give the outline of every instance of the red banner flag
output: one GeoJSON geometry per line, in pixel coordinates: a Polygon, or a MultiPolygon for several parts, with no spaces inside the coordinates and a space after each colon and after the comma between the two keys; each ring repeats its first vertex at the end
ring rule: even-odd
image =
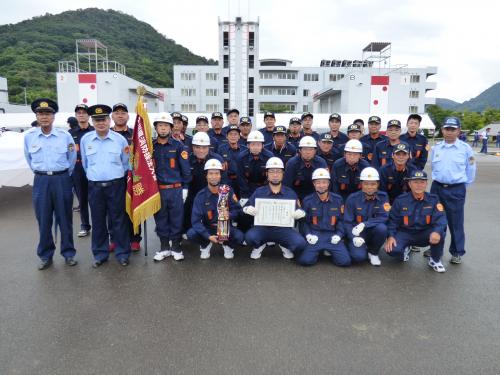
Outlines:
{"type": "Polygon", "coordinates": [[[161,201],[156,176],[152,154],[152,132],[147,111],[144,105],[143,98],[144,90],[138,90],[138,98],[136,106],[136,117],[132,143],[130,153],[130,169],[128,173],[127,183],[126,204],[126,210],[133,224],[134,229],[134,233],[138,233],[140,224],[159,210],[161,206],[161,201]]]}

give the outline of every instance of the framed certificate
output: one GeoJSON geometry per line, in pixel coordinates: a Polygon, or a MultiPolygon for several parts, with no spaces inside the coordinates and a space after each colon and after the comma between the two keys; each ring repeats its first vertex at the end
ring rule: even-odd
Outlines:
{"type": "Polygon", "coordinates": [[[289,227],[294,227],[294,220],[292,215],[295,210],[296,200],[278,199],[273,199],[255,198],[255,206],[257,213],[254,219],[254,225],[266,226],[289,227]]]}

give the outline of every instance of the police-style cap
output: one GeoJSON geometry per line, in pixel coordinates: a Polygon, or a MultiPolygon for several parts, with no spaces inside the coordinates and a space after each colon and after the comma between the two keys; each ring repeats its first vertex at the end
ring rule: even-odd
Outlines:
{"type": "Polygon", "coordinates": [[[37,99],[31,103],[31,108],[34,113],[40,112],[44,112],[57,113],[58,111],[58,104],[54,101],[50,99],[46,98],[39,98],[41,99],[37,99]]]}
{"type": "Polygon", "coordinates": [[[87,112],[88,112],[88,106],[84,104],[77,104],[75,107],[74,112],[77,112],[79,110],[83,110],[87,112]]]}
{"type": "Polygon", "coordinates": [[[286,134],[287,132],[286,128],[284,126],[280,125],[274,127],[273,134],[286,134]]]}
{"type": "Polygon", "coordinates": [[[388,122],[387,127],[395,126],[401,128],[401,122],[399,120],[393,119],[388,122]]]}
{"type": "Polygon", "coordinates": [[[325,133],[321,135],[319,140],[322,141],[326,142],[330,142],[332,143],[334,142],[330,133],[325,133]]]}
{"type": "Polygon", "coordinates": [[[348,126],[347,131],[348,133],[354,131],[356,131],[361,132],[361,128],[360,125],[355,123],[356,124],[352,124],[348,126]]]}
{"type": "Polygon", "coordinates": [[[405,143],[399,143],[394,147],[393,154],[397,153],[398,152],[404,152],[408,154],[410,153],[410,150],[407,144],[405,143]]]}
{"type": "Polygon", "coordinates": [[[186,124],[188,124],[189,120],[187,116],[186,115],[182,115],[181,118],[182,122],[186,124]]]}
{"type": "Polygon", "coordinates": [[[226,135],[229,134],[230,131],[238,131],[236,132],[240,133],[240,129],[238,125],[236,125],[232,124],[234,125],[229,125],[227,129],[226,135]]]}
{"type": "Polygon", "coordinates": [[[355,124],[359,124],[364,125],[364,121],[363,120],[358,118],[359,119],[356,119],[352,122],[355,124]]]}
{"type": "Polygon", "coordinates": [[[307,117],[309,116],[309,117],[313,118],[313,114],[310,112],[304,112],[301,117],[302,120],[307,117]]]}
{"type": "Polygon", "coordinates": [[[175,112],[171,113],[172,120],[173,119],[177,119],[175,118],[182,120],[182,114],[178,112],[175,112]]]}
{"type": "Polygon", "coordinates": [[[289,125],[294,124],[292,123],[302,124],[302,120],[300,118],[296,117],[292,117],[289,121],[289,125]]]}
{"type": "Polygon", "coordinates": [[[341,121],[341,115],[337,113],[334,113],[329,116],[329,121],[335,119],[339,121],[341,121]]]}
{"type": "Polygon", "coordinates": [[[109,116],[109,115],[112,111],[111,107],[102,104],[98,104],[90,107],[89,106],[88,113],[92,118],[97,118],[109,116]]]}
{"type": "Polygon", "coordinates": [[[272,112],[265,112],[263,117],[265,120],[268,116],[269,117],[275,118],[275,114],[272,112]]]}
{"type": "Polygon", "coordinates": [[[381,124],[381,118],[378,116],[370,116],[368,120],[368,123],[372,123],[373,122],[379,124],[381,124]]]}
{"type": "Polygon", "coordinates": [[[460,124],[460,120],[456,117],[446,117],[442,126],[443,127],[459,128],[461,126],[460,124]]]}
{"type": "Polygon", "coordinates": [[[409,180],[427,180],[427,173],[424,171],[418,170],[414,170],[410,175],[410,176],[405,179],[409,180]]]}
{"type": "Polygon", "coordinates": [[[250,124],[252,123],[250,117],[248,117],[244,116],[246,117],[241,117],[240,120],[240,124],[241,124],[245,123],[250,124]]]}
{"type": "Polygon", "coordinates": [[[232,113],[236,113],[239,116],[240,113],[238,109],[234,108],[230,109],[226,114],[226,116],[227,116],[232,113]]]}
{"type": "Polygon", "coordinates": [[[71,128],[75,128],[79,126],[78,122],[76,118],[72,116],[71,116],[67,118],[67,122],[71,128]]]}
{"type": "Polygon", "coordinates": [[[200,121],[204,121],[208,123],[209,121],[207,117],[203,115],[199,116],[196,119],[196,124],[200,121]]]}
{"type": "Polygon", "coordinates": [[[128,112],[128,108],[127,107],[124,103],[118,103],[114,105],[112,109],[112,112],[114,112],[120,109],[121,109],[126,112],[128,112]]]}
{"type": "Polygon", "coordinates": [[[221,112],[213,112],[211,116],[211,119],[218,118],[224,119],[223,118],[223,116],[221,112]]]}

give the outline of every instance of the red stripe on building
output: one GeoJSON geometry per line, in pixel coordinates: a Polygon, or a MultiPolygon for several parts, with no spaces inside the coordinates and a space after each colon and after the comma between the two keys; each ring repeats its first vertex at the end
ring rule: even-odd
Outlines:
{"type": "Polygon", "coordinates": [[[80,74],[78,75],[79,83],[96,83],[96,74],[80,74]]]}
{"type": "Polygon", "coordinates": [[[371,85],[389,85],[389,76],[372,76],[371,79],[371,85]]]}

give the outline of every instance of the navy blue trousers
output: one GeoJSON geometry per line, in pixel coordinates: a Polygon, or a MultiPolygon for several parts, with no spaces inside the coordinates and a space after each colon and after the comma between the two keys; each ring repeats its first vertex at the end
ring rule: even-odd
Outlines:
{"type": "Polygon", "coordinates": [[[263,226],[255,226],[246,232],[245,236],[246,244],[254,248],[257,248],[266,243],[270,242],[274,242],[288,249],[294,253],[297,253],[303,250],[306,244],[305,239],[296,231],[292,228],[271,227],[263,226]]]}
{"type": "Polygon", "coordinates": [[[444,240],[446,236],[441,236],[441,240],[438,244],[434,245],[430,245],[429,240],[430,234],[432,233],[432,229],[426,229],[428,230],[412,233],[413,232],[400,231],[396,233],[395,237],[397,245],[393,248],[392,252],[388,253],[391,256],[399,258],[402,261],[404,257],[404,249],[408,246],[416,246],[423,247],[430,246],[431,254],[432,259],[436,262],[439,262],[443,254],[444,240]]]}
{"type": "Polygon", "coordinates": [[[387,237],[387,226],[384,224],[377,224],[376,226],[369,228],[365,228],[361,233],[359,237],[361,237],[365,240],[365,244],[359,247],[355,247],[351,238],[348,243],[348,247],[351,258],[353,262],[362,262],[366,260],[369,253],[373,255],[378,255],[380,247],[383,245],[387,237]]]}
{"type": "Polygon", "coordinates": [[[180,241],[182,234],[184,210],[182,196],[182,188],[174,188],[170,189],[164,189],[160,190],[161,202],[161,209],[156,213],[154,215],[156,226],[156,232],[162,242],[175,241],[180,241]]]}
{"type": "Polygon", "coordinates": [[[466,189],[465,184],[449,185],[445,187],[433,181],[431,188],[431,193],[438,195],[440,201],[444,206],[450,232],[451,236],[451,241],[449,251],[452,255],[459,255],[461,256],[465,254],[465,242],[464,219],[464,210],[466,194],[466,189]]]}
{"type": "Polygon", "coordinates": [[[73,184],[78,201],[79,201],[80,210],[81,230],[90,230],[91,228],[89,217],[88,194],[88,181],[84,170],[80,162],[77,162],[71,177],[72,177],[73,184]]]}
{"type": "Polygon", "coordinates": [[[60,247],[61,255],[66,258],[75,256],[76,251],[74,246],[73,237],[72,206],[73,202],[72,181],[68,173],[62,174],[49,176],[35,174],[32,195],[33,204],[39,229],[39,242],[37,248],[37,254],[42,261],[47,261],[52,259],[56,247],[55,245],[52,233],[52,227],[54,214],[60,229],[61,243],[60,247]]]}
{"type": "Polygon", "coordinates": [[[480,152],[481,153],[485,153],[486,155],[487,151],[488,141],[487,139],[483,139],[482,142],[482,146],[480,152]]]}
{"type": "Polygon", "coordinates": [[[320,253],[327,250],[331,256],[331,260],[333,264],[343,267],[351,265],[351,259],[347,249],[342,239],[338,244],[331,244],[331,238],[334,233],[330,232],[314,232],[310,233],[319,237],[317,244],[312,245],[306,242],[304,250],[298,259],[300,265],[307,266],[316,264],[320,253]]]}
{"type": "MultiPolygon", "coordinates": [[[[244,240],[244,234],[238,229],[232,226],[231,225],[230,231],[229,240],[222,244],[227,245],[233,248],[242,244],[244,240]]],[[[188,240],[198,243],[201,247],[205,248],[209,245],[210,241],[204,238],[192,228],[190,228],[187,233],[188,240]]],[[[207,228],[211,236],[216,234],[216,227],[211,227],[207,228]]]]}
{"type": "Polygon", "coordinates": [[[111,228],[113,235],[113,242],[116,244],[115,255],[118,260],[128,259],[130,255],[130,231],[128,223],[129,219],[125,209],[125,197],[126,185],[124,180],[115,182],[112,186],[102,187],[89,182],[89,200],[93,225],[92,238],[92,250],[95,260],[100,261],[106,260],[109,255],[109,241],[106,218],[109,217],[111,228]]]}

